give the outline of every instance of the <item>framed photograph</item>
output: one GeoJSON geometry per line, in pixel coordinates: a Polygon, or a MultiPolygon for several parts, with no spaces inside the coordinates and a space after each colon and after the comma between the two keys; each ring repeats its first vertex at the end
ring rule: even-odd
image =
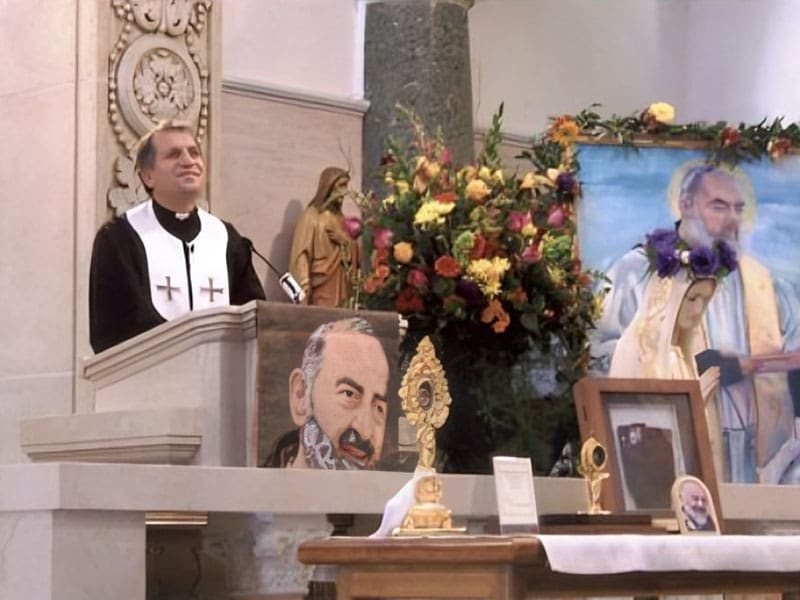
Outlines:
{"type": "Polygon", "coordinates": [[[592,436],[606,448],[609,477],[602,482],[601,507],[615,513],[647,513],[657,517],[669,518],[673,515],[671,496],[672,485],[679,476],[692,475],[708,483],[714,505],[719,506],[717,483],[707,430],[704,405],[697,380],[636,379],[596,378],[588,377],[578,381],[573,390],[581,436],[584,441],[592,436]]]}
{"type": "Polygon", "coordinates": [[[721,520],[717,512],[709,490],[702,480],[693,476],[687,475],[677,478],[672,487],[672,506],[682,534],[717,535],[721,534],[721,520]]]}

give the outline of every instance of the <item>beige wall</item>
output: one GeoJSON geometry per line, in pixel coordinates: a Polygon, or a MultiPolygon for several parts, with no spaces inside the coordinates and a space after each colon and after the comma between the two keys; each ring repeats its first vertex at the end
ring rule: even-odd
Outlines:
{"type": "MultiPolygon", "coordinates": [[[[315,193],[320,172],[328,165],[351,169],[353,189],[359,189],[361,182],[360,168],[363,102],[350,102],[330,97],[302,95],[278,88],[256,87],[226,82],[223,89],[222,103],[221,193],[215,202],[214,213],[232,222],[243,235],[252,239],[256,248],[282,272],[286,270],[295,220],[315,193]]],[[[267,293],[271,300],[282,301],[287,300],[273,275],[267,278],[267,293]]],[[[253,263],[263,281],[266,272],[266,266],[256,258],[253,263]]]]}

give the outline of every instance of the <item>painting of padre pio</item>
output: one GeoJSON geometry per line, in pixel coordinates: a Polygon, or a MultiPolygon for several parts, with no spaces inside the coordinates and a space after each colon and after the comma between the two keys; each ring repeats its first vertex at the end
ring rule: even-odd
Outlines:
{"type": "Polygon", "coordinates": [[[691,249],[716,248],[723,243],[736,254],[732,272],[718,279],[704,314],[699,338],[703,346],[694,355],[701,380],[706,369],[719,368],[718,386],[713,391],[714,422],[708,425],[720,479],[733,482],[800,483],[800,442],[796,437],[796,416],[800,411],[800,264],[796,243],[800,232],[800,156],[789,156],[777,162],[766,160],[730,168],[706,163],[704,150],[667,147],[623,151],[619,146],[581,144],[579,151],[583,197],[577,210],[581,256],[585,266],[603,271],[609,279],[603,312],[592,335],[592,362],[595,374],[606,374],[624,332],[642,309],[648,284],[655,277],[652,259],[643,245],[647,235],[657,230],[671,232],[691,249]]]}
{"type": "Polygon", "coordinates": [[[393,313],[364,312],[316,307],[301,307],[265,302],[258,319],[259,360],[257,382],[258,410],[258,464],[263,467],[354,470],[369,469],[398,470],[397,425],[400,414],[397,371],[399,340],[398,317],[393,313]]]}

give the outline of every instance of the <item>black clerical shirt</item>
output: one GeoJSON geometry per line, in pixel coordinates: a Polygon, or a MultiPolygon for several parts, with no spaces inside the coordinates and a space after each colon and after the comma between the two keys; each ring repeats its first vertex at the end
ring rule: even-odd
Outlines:
{"type": "MultiPolygon", "coordinates": [[[[147,257],[142,240],[127,220],[126,214],[108,221],[97,233],[93,245],[90,275],[90,336],[92,348],[97,353],[165,322],[165,318],[153,307],[147,257]]],[[[265,299],[264,292],[252,266],[250,245],[229,223],[223,222],[228,234],[227,248],[219,250],[226,253],[230,305],[240,305],[254,299],[265,299]]],[[[189,264],[190,243],[200,231],[202,225],[196,208],[185,218],[179,219],[176,214],[153,201],[153,210],[160,225],[170,234],[182,241],[188,276],[192,279],[189,264]]]]}

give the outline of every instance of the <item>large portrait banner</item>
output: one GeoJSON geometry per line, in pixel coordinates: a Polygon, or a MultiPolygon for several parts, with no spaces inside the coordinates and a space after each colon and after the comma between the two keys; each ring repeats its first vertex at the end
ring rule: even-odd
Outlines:
{"type": "MultiPolygon", "coordinates": [[[[693,247],[713,246],[721,240],[736,252],[736,269],[710,286],[703,306],[702,341],[711,353],[702,355],[721,368],[717,422],[719,440],[711,439],[717,448],[723,481],[785,483],[800,482],[800,446],[796,439],[795,415],[800,413],[800,362],[795,354],[800,346],[800,156],[788,156],[776,161],[766,159],[730,167],[707,163],[705,149],[665,147],[640,147],[636,150],[616,145],[582,143],[578,145],[582,191],[578,212],[580,254],[585,268],[603,271],[608,279],[603,312],[592,335],[592,366],[595,374],[608,374],[615,352],[622,352],[620,340],[644,303],[654,268],[642,247],[647,235],[657,230],[674,230],[693,247]]],[[[683,375],[672,373],[671,378],[692,378],[693,363],[683,375]]],[[[682,318],[677,310],[671,316],[677,329],[682,318]]],[[[673,286],[689,289],[690,280],[673,286]]],[[[636,373],[615,374],[626,377],[644,376],[636,373]]]]}

